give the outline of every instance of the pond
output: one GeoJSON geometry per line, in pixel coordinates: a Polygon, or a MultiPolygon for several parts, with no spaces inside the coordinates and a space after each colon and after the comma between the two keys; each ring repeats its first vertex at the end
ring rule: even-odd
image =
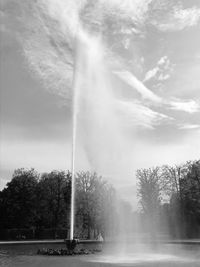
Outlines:
{"type": "MultiPolygon", "coordinates": [[[[32,245],[8,245],[0,246],[0,266],[5,267],[64,267],[68,266],[73,267],[108,267],[115,266],[120,267],[124,266],[141,267],[189,267],[195,267],[200,266],[200,245],[188,245],[166,244],[158,244],[152,247],[150,247],[143,245],[137,245],[137,246],[130,244],[118,247],[112,244],[106,244],[104,247],[102,252],[91,255],[73,256],[49,256],[37,255],[37,250],[43,248],[64,248],[65,246],[61,244],[57,244],[39,245],[36,244],[32,245]]],[[[88,245],[85,247],[89,248],[88,245]]]]}

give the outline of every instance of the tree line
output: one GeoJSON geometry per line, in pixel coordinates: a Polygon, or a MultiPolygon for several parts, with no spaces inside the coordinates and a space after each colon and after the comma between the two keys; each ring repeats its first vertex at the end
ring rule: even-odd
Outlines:
{"type": "MultiPolygon", "coordinates": [[[[154,238],[163,234],[175,238],[188,238],[200,236],[200,160],[196,161],[189,161],[180,165],[171,166],[167,165],[154,167],[145,169],[136,170],[137,192],[138,200],[140,209],[136,212],[133,212],[131,205],[119,198],[114,188],[102,177],[95,173],[84,171],[76,173],[75,178],[76,193],[75,196],[75,237],[87,239],[96,238],[100,233],[104,238],[109,237],[113,239],[120,235],[129,236],[135,232],[145,233],[154,238]]],[[[55,171],[40,174],[33,169],[25,169],[21,168],[14,171],[12,179],[0,193],[0,239],[69,238],[70,220],[71,182],[71,173],[68,171],[55,171]]]]}
{"type": "Polygon", "coordinates": [[[167,165],[145,169],[140,169],[136,172],[138,191],[138,195],[141,215],[144,223],[143,226],[145,230],[155,237],[158,232],[162,233],[164,232],[175,238],[185,238],[200,237],[200,160],[196,161],[189,161],[180,165],[171,166],[167,165]]]}
{"type": "MultiPolygon", "coordinates": [[[[70,221],[71,182],[71,173],[62,171],[53,171],[49,173],[38,174],[34,169],[27,170],[22,168],[14,171],[12,179],[0,193],[0,239],[33,238],[51,237],[58,238],[69,237],[70,221]]],[[[85,238],[94,238],[99,234],[104,235],[112,234],[115,230],[115,222],[112,218],[116,214],[115,204],[116,194],[114,188],[110,185],[100,176],[96,173],[86,172],[76,172],[75,219],[75,236],[85,238]]]]}

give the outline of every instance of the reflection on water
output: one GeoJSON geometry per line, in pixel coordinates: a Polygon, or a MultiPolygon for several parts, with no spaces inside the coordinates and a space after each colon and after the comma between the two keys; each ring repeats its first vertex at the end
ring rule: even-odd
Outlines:
{"type": "Polygon", "coordinates": [[[151,253],[131,253],[133,254],[119,255],[109,255],[105,256],[105,255],[93,258],[94,259],[90,259],[90,261],[95,262],[107,263],[116,264],[127,264],[142,263],[149,264],[147,263],[167,262],[189,262],[194,261],[190,258],[185,258],[183,255],[182,257],[169,254],[151,253]]]}
{"type": "Polygon", "coordinates": [[[106,267],[115,266],[119,267],[121,266],[144,267],[180,267],[185,266],[190,267],[195,267],[200,266],[200,246],[185,245],[181,247],[180,245],[160,245],[156,247],[150,248],[143,245],[137,246],[127,245],[125,249],[113,249],[113,245],[106,246],[101,254],[90,255],[86,256],[74,256],[70,257],[62,256],[46,256],[36,255],[37,250],[38,248],[47,247],[57,248],[63,245],[50,245],[28,245],[0,247],[0,266],[5,267],[57,267],[55,266],[64,267],[68,266],[73,267],[106,267]]]}
{"type": "Polygon", "coordinates": [[[95,255],[93,258],[87,259],[91,262],[98,263],[111,264],[121,266],[137,266],[140,264],[139,266],[154,266],[155,263],[157,267],[158,266],[184,266],[200,266],[197,259],[200,259],[200,246],[191,246],[187,245],[181,246],[182,245],[162,244],[158,244],[153,246],[141,245],[133,245],[135,246],[129,244],[124,247],[122,245],[122,249],[118,248],[118,250],[107,249],[107,252],[101,255],[95,255]]]}

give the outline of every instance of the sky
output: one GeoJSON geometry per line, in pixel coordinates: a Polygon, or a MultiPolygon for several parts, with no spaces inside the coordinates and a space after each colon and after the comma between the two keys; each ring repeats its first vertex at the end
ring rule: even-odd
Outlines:
{"type": "Polygon", "coordinates": [[[83,1],[46,0],[34,1],[1,0],[0,17],[1,21],[0,35],[0,84],[1,88],[0,103],[0,188],[2,188],[11,180],[14,169],[22,167],[27,168],[34,167],[39,173],[56,169],[66,170],[71,168],[72,127],[72,88],[74,73],[74,57],[80,66],[80,74],[76,76],[79,82],[77,86],[82,87],[78,104],[76,170],[93,170],[102,175],[117,188],[123,197],[133,203],[136,198],[136,186],[135,171],[139,168],[145,168],[167,164],[179,164],[188,160],[199,159],[200,141],[200,4],[198,0],[169,1],[147,0],[115,0],[83,1]],[[78,47],[75,51],[74,37],[77,30],[79,24],[78,47]]]}

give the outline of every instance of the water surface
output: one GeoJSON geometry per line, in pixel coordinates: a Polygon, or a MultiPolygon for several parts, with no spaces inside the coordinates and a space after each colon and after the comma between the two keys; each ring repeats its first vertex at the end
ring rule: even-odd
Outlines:
{"type": "Polygon", "coordinates": [[[196,245],[184,245],[184,246],[172,244],[168,245],[164,244],[157,245],[151,248],[143,245],[135,246],[129,244],[124,247],[119,247],[117,248],[113,245],[106,245],[101,253],[98,253],[94,255],[76,256],[45,256],[36,254],[38,249],[43,247],[60,248],[65,246],[56,244],[54,245],[51,244],[47,245],[30,245],[6,246],[0,247],[0,266],[7,267],[57,267],[55,266],[64,267],[68,266],[75,267],[106,267],[115,266],[120,267],[124,266],[141,267],[185,267],[195,267],[200,266],[200,246],[196,245]]]}

